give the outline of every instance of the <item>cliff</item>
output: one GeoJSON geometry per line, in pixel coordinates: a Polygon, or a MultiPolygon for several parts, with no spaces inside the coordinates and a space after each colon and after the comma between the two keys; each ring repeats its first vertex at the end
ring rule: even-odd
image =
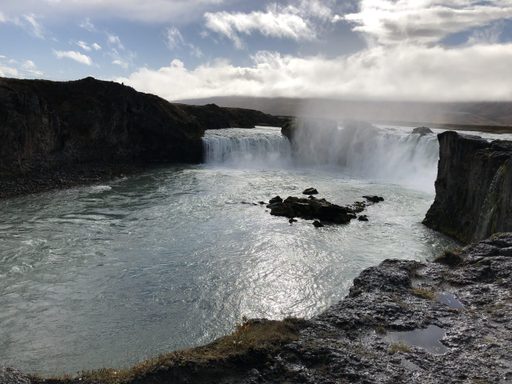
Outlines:
{"type": "Polygon", "coordinates": [[[0,78],[0,196],[11,195],[72,183],[77,178],[94,178],[132,164],[142,165],[155,162],[176,163],[196,163],[202,161],[203,151],[201,138],[205,129],[214,129],[224,127],[252,127],[258,124],[274,125],[280,123],[279,119],[256,111],[207,105],[203,107],[172,104],[156,96],[138,92],[131,88],[113,82],[99,81],[92,78],[68,82],[56,82],[37,80],[23,80],[0,78]]]}
{"type": "Polygon", "coordinates": [[[289,319],[283,321],[253,320],[239,326],[234,333],[203,347],[163,355],[126,370],[109,369],[86,373],[73,377],[46,379],[28,376],[11,369],[0,369],[0,383],[8,384],[92,384],[235,383],[411,383],[415,384],[454,383],[511,383],[512,369],[510,364],[512,309],[512,233],[495,235],[484,241],[443,255],[434,262],[424,263],[402,260],[388,260],[364,271],[356,278],[348,296],[316,317],[303,321],[289,319]]]}
{"type": "Polygon", "coordinates": [[[483,239],[496,232],[512,231],[512,142],[502,141],[489,142],[478,137],[463,135],[451,131],[439,134],[440,152],[440,158],[436,183],[436,199],[427,214],[423,224],[466,243],[483,239]]]}

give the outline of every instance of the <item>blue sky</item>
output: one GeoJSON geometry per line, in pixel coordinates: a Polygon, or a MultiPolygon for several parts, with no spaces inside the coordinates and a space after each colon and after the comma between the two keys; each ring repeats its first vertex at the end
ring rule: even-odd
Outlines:
{"type": "Polygon", "coordinates": [[[346,1],[322,0],[241,1],[237,0],[1,0],[0,5],[0,76],[68,80],[92,76],[103,79],[121,81],[143,91],[155,93],[171,100],[176,99],[227,95],[258,96],[333,97],[364,99],[435,100],[512,100],[512,4],[511,0],[350,0],[346,1]]]}

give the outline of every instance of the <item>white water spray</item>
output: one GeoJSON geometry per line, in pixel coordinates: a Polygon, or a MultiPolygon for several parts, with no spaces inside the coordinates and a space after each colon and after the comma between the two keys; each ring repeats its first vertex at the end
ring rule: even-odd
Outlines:
{"type": "Polygon", "coordinates": [[[239,168],[279,168],[290,166],[292,157],[291,146],[287,138],[282,135],[279,128],[258,127],[253,129],[235,129],[211,130],[207,131],[203,140],[205,151],[205,160],[207,164],[224,165],[239,168]]]}
{"type": "Polygon", "coordinates": [[[394,183],[424,191],[433,192],[436,175],[439,149],[436,135],[426,135],[410,134],[412,128],[406,130],[372,126],[364,123],[352,123],[344,125],[311,125],[297,130],[292,148],[286,138],[281,135],[280,130],[275,128],[233,129],[207,131],[204,139],[205,147],[205,159],[207,163],[241,168],[248,167],[303,167],[307,168],[316,167],[328,168],[351,177],[363,178],[380,182],[394,183]]]}

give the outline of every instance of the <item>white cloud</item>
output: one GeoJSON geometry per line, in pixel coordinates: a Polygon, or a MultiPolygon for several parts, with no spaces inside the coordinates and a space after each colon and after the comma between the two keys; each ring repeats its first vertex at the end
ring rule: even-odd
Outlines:
{"type": "Polygon", "coordinates": [[[165,30],[165,41],[168,48],[173,51],[185,48],[188,49],[191,55],[198,58],[202,57],[203,54],[201,49],[193,44],[187,43],[178,28],[173,26],[169,27],[165,30]]]}
{"type": "Polygon", "coordinates": [[[120,59],[116,59],[112,61],[112,64],[115,65],[122,67],[124,69],[128,69],[129,65],[129,63],[120,59]]]}
{"type": "Polygon", "coordinates": [[[88,17],[82,25],[86,30],[95,31],[90,19],[101,18],[112,18],[148,22],[181,22],[200,17],[204,11],[216,9],[221,5],[234,0],[153,0],[149,1],[133,0],[22,0],[10,1],[4,0],[2,4],[2,11],[8,15],[18,15],[29,12],[43,15],[49,18],[76,17],[88,17]]]}
{"type": "Polygon", "coordinates": [[[183,45],[184,45],[184,39],[181,33],[178,28],[174,27],[170,27],[166,29],[166,43],[168,47],[172,50],[173,50],[183,45]]]}
{"type": "Polygon", "coordinates": [[[0,63],[0,76],[5,77],[18,77],[18,72],[16,68],[12,67],[6,66],[0,63]]]}
{"type": "Polygon", "coordinates": [[[43,72],[38,69],[35,63],[31,60],[26,60],[21,63],[14,59],[7,57],[3,55],[0,55],[0,76],[17,77],[39,77],[43,75],[43,72]]]}
{"type": "Polygon", "coordinates": [[[343,19],[355,24],[354,31],[362,32],[368,37],[380,44],[402,44],[406,42],[420,44],[430,44],[438,42],[448,35],[477,27],[484,26],[494,21],[512,17],[512,2],[505,0],[489,0],[485,2],[474,0],[360,0],[360,12],[345,15],[343,19]]]}
{"type": "Polygon", "coordinates": [[[95,43],[89,44],[83,41],[79,41],[75,43],[77,44],[76,45],[85,51],[89,52],[93,50],[97,51],[102,49],[102,48],[99,44],[95,43]]]}
{"type": "Polygon", "coordinates": [[[316,39],[325,24],[332,24],[335,20],[334,7],[340,8],[335,0],[294,0],[282,5],[276,2],[267,6],[264,11],[254,11],[246,13],[240,12],[208,12],[204,14],[206,28],[233,41],[236,47],[243,48],[242,36],[257,33],[270,37],[300,41],[316,39]]]}
{"type": "Polygon", "coordinates": [[[65,58],[73,60],[79,63],[84,64],[89,66],[93,63],[91,58],[88,56],[76,51],[54,51],[55,56],[59,59],[61,59],[65,58]]]}
{"type": "Polygon", "coordinates": [[[134,64],[133,63],[133,62],[136,56],[136,54],[128,50],[124,50],[120,51],[114,48],[113,48],[106,54],[111,57],[112,61],[112,64],[120,67],[126,70],[127,69],[134,64]]]}
{"type": "Polygon", "coordinates": [[[88,52],[92,50],[92,49],[86,42],[82,41],[79,41],[75,44],[84,50],[88,52]]]}
{"type": "Polygon", "coordinates": [[[90,32],[95,32],[96,30],[96,29],[95,25],[91,22],[90,18],[85,18],[80,24],[79,26],[84,29],[90,32]]]}
{"type": "Polygon", "coordinates": [[[240,35],[250,35],[256,32],[268,37],[283,38],[298,40],[310,40],[315,38],[316,34],[314,30],[309,24],[307,20],[297,13],[291,12],[290,8],[281,9],[270,7],[264,12],[256,11],[245,13],[236,12],[232,13],[228,12],[205,13],[205,26],[210,30],[226,37],[234,42],[235,46],[239,48],[244,46],[240,35]]]}
{"type": "Polygon", "coordinates": [[[44,73],[38,69],[35,63],[31,60],[25,60],[22,64],[22,68],[28,75],[33,76],[42,76],[44,73]]]}
{"type": "Polygon", "coordinates": [[[119,49],[123,50],[124,48],[124,46],[121,41],[119,37],[115,35],[107,33],[107,42],[110,44],[115,46],[119,49]]]}
{"type": "Polygon", "coordinates": [[[330,59],[319,57],[302,58],[291,56],[282,56],[277,53],[261,52],[254,56],[252,66],[239,67],[222,60],[200,66],[194,69],[188,69],[181,62],[173,61],[169,66],[154,70],[143,68],[120,80],[142,91],[156,93],[170,100],[227,95],[253,96],[324,97],[339,97],[359,99],[379,99],[449,101],[454,100],[491,100],[512,99],[512,71],[508,68],[512,58],[512,44],[497,44],[492,45],[478,45],[455,48],[417,46],[375,47],[351,56],[330,59]]]}
{"type": "Polygon", "coordinates": [[[38,38],[43,39],[45,38],[45,33],[44,28],[40,22],[39,23],[40,16],[33,13],[25,14],[20,15],[22,16],[11,17],[7,18],[4,14],[0,13],[0,22],[11,23],[23,29],[28,33],[38,38]]]}
{"type": "Polygon", "coordinates": [[[44,39],[44,30],[42,26],[39,22],[37,16],[33,14],[27,14],[22,16],[24,20],[28,25],[32,32],[37,38],[44,39]]]}

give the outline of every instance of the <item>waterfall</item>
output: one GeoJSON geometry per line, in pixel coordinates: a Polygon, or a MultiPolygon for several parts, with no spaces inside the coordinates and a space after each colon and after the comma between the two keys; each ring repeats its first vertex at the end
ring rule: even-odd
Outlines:
{"type": "Polygon", "coordinates": [[[275,168],[290,167],[319,167],[343,173],[347,176],[385,182],[395,183],[432,193],[437,172],[437,164],[439,153],[437,137],[431,134],[427,135],[410,134],[412,128],[404,129],[374,126],[366,123],[359,123],[314,125],[308,123],[307,126],[299,127],[296,131],[292,146],[277,128],[234,129],[215,130],[207,131],[204,141],[206,163],[241,168],[271,167],[275,168]]]}
{"type": "Polygon", "coordinates": [[[207,164],[226,165],[242,168],[258,168],[279,167],[288,166],[291,162],[291,146],[287,138],[282,135],[279,128],[258,127],[251,129],[238,129],[238,128],[218,130],[208,130],[203,138],[205,154],[205,160],[207,164]]]}
{"type": "Polygon", "coordinates": [[[294,152],[299,163],[307,165],[327,165],[341,168],[347,175],[380,181],[397,183],[423,190],[433,191],[434,183],[437,173],[437,164],[439,156],[439,144],[436,136],[432,134],[425,135],[411,134],[412,128],[403,129],[397,128],[378,127],[365,123],[353,122],[326,128],[310,125],[302,129],[298,128],[294,138],[294,152]]]}

